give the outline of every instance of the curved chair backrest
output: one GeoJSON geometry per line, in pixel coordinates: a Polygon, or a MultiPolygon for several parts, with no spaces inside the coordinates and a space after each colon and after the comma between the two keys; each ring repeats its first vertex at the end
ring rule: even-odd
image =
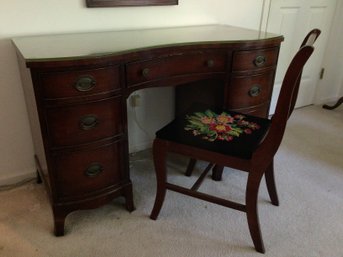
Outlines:
{"type": "Polygon", "coordinates": [[[256,152],[256,157],[262,157],[259,155],[265,155],[265,158],[274,156],[281,142],[286,126],[287,121],[289,117],[293,110],[297,95],[299,87],[300,80],[303,68],[307,61],[313,53],[314,49],[313,44],[320,32],[319,30],[313,30],[305,37],[302,47],[298,51],[292,60],[287,70],[282,84],[281,89],[277,103],[275,113],[272,118],[271,126],[268,133],[266,137],[261,144],[256,152]]]}
{"type": "MultiPolygon", "coordinates": [[[[304,39],[300,47],[300,48],[306,45],[313,45],[319,36],[321,32],[319,29],[314,29],[310,31],[304,39]]],[[[289,114],[289,118],[292,113],[294,109],[296,102],[298,94],[300,84],[301,80],[302,73],[300,73],[300,75],[296,85],[294,89],[294,92],[292,98],[289,114]]]]}

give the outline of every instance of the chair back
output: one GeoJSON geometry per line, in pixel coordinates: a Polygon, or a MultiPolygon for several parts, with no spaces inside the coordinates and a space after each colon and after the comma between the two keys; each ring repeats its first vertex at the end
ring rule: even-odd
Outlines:
{"type": "MultiPolygon", "coordinates": [[[[304,39],[300,47],[300,48],[306,45],[313,45],[319,36],[321,32],[319,29],[314,29],[310,31],[304,39]]],[[[299,76],[298,80],[294,89],[293,95],[292,98],[291,105],[288,118],[289,118],[293,111],[295,106],[298,94],[300,83],[302,75],[302,71],[299,76]]]]}
{"type": "Polygon", "coordinates": [[[312,30],[306,37],[301,47],[293,58],[286,72],[281,88],[274,115],[271,120],[271,125],[267,135],[254,154],[256,158],[267,159],[272,158],[277,151],[283,137],[287,121],[293,110],[297,96],[302,72],[304,66],[312,54],[314,50],[313,44],[317,38],[320,32],[319,30],[312,30]]]}

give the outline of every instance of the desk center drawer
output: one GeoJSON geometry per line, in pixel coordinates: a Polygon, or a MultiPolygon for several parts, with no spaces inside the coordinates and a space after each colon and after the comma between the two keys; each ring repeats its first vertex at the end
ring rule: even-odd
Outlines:
{"type": "Polygon", "coordinates": [[[120,97],[116,97],[100,101],[84,104],[69,106],[65,106],[57,108],[51,108],[47,109],[47,114],[46,116],[49,138],[51,145],[56,147],[63,146],[75,145],[90,142],[117,135],[123,133],[123,123],[122,116],[123,112],[122,107],[122,101],[120,97]]]}
{"type": "Polygon", "coordinates": [[[189,75],[201,73],[208,73],[225,72],[227,65],[227,52],[216,52],[210,53],[206,52],[201,54],[183,54],[144,61],[135,62],[127,64],[127,78],[128,86],[145,83],[149,81],[153,81],[175,76],[189,75]]]}

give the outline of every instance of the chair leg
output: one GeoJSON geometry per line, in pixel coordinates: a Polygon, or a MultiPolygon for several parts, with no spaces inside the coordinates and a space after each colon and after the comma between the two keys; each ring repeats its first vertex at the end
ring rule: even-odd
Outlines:
{"type": "Polygon", "coordinates": [[[279,202],[277,192],[275,181],[274,172],[274,167],[273,160],[272,160],[265,173],[265,178],[268,191],[272,204],[276,206],[279,206],[279,202]]]}
{"type": "Polygon", "coordinates": [[[154,140],[153,147],[153,154],[155,170],[157,182],[157,188],[155,201],[153,209],[150,216],[151,219],[156,220],[158,216],[162,206],[166,193],[166,184],[167,180],[166,167],[166,152],[163,145],[162,144],[159,140],[154,140]]]}
{"type": "Polygon", "coordinates": [[[191,176],[194,169],[195,165],[197,161],[196,159],[191,158],[189,161],[189,163],[187,167],[187,169],[185,173],[186,176],[191,176]]]}
{"type": "Polygon", "coordinates": [[[258,208],[257,204],[259,188],[261,179],[264,173],[252,171],[248,174],[248,179],[246,191],[246,211],[248,223],[250,234],[254,244],[256,251],[263,253],[265,252],[262,236],[260,228],[258,213],[258,208]]]}
{"type": "Polygon", "coordinates": [[[212,179],[215,181],[220,181],[222,180],[222,176],[224,168],[224,166],[215,165],[212,170],[212,179]]]}

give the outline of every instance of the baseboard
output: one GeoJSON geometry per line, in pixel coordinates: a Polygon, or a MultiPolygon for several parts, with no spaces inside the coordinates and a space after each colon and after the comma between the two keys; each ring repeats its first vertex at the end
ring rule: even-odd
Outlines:
{"type": "Polygon", "coordinates": [[[142,151],[148,149],[152,147],[152,140],[147,140],[149,141],[142,142],[138,144],[132,145],[129,146],[129,152],[130,154],[133,153],[142,151]]]}
{"type": "Polygon", "coordinates": [[[27,171],[19,173],[19,172],[14,175],[12,174],[1,174],[0,179],[0,187],[11,185],[13,185],[21,182],[24,181],[35,178],[36,174],[36,171],[34,170],[27,170],[27,171]]]}

